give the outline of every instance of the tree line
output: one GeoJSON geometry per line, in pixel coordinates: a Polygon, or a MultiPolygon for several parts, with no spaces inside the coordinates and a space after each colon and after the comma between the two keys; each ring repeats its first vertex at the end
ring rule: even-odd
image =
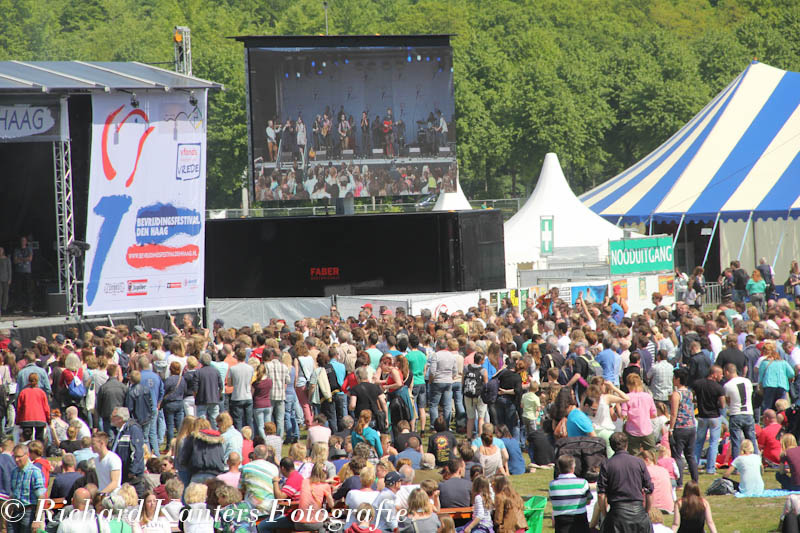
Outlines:
{"type": "MultiPolygon", "coordinates": [[[[755,59],[782,69],[800,71],[800,3],[790,0],[328,0],[329,34],[403,34],[452,33],[458,142],[461,185],[470,198],[492,198],[524,195],[533,188],[545,153],[555,151],[576,194],[589,189],[630,166],[674,133],[755,59]]],[[[0,60],[136,61],[166,65],[174,58],[170,36],[174,25],[191,27],[194,75],[225,84],[226,91],[211,94],[209,104],[208,143],[208,207],[235,207],[247,159],[247,127],[243,46],[229,37],[237,35],[322,34],[326,28],[322,0],[0,0],[0,60]]]]}

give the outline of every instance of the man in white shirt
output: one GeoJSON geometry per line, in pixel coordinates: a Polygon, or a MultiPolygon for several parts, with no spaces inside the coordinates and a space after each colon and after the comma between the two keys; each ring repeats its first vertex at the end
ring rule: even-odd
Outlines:
{"type": "Polygon", "coordinates": [[[568,353],[571,341],[568,335],[568,326],[565,322],[561,322],[557,324],[557,328],[559,336],[557,342],[559,350],[564,357],[566,357],[568,353]]]}
{"type": "Polygon", "coordinates": [[[96,461],[95,468],[98,479],[98,484],[99,492],[105,494],[110,494],[118,490],[121,485],[122,462],[120,457],[115,453],[108,449],[109,436],[103,432],[98,432],[92,438],[92,450],[99,455],[96,461]]]}
{"type": "Polygon", "coordinates": [[[738,376],[736,365],[728,362],[724,369],[724,376],[727,381],[723,387],[725,392],[728,409],[732,459],[738,456],[743,436],[751,441],[756,449],[754,453],[758,454],[758,446],[756,438],[753,405],[753,385],[749,379],[738,376]]]}
{"type": "Polygon", "coordinates": [[[413,490],[419,488],[420,484],[413,484],[415,472],[410,465],[405,465],[400,468],[400,473],[403,477],[400,488],[395,494],[395,506],[397,510],[408,510],[408,498],[413,490]]]}
{"type": "Polygon", "coordinates": [[[77,488],[72,499],[73,511],[67,514],[58,526],[57,533],[110,533],[110,528],[108,522],[105,518],[101,518],[90,505],[91,501],[91,496],[88,490],[84,488],[77,488]]]}

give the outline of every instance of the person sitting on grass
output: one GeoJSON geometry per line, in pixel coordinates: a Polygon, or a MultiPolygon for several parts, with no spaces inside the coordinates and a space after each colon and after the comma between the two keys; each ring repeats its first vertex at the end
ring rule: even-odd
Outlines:
{"type": "Polygon", "coordinates": [[[754,445],[748,438],[742,441],[740,448],[740,455],[734,459],[724,475],[726,477],[731,475],[735,469],[740,474],[739,492],[746,495],[758,495],[764,492],[764,483],[762,477],[762,470],[761,457],[754,453],[754,445]]]}
{"type": "Polygon", "coordinates": [[[672,529],[675,532],[702,532],[707,525],[709,533],[717,533],[712,514],[710,503],[701,496],[699,484],[694,481],[689,481],[684,488],[683,497],[676,501],[674,512],[674,519],[672,529]]]}

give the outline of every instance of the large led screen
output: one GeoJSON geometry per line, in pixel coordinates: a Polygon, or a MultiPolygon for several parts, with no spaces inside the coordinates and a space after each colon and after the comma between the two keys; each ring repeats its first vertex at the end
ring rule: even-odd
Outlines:
{"type": "Polygon", "coordinates": [[[256,201],[327,199],[355,197],[419,195],[455,191],[457,177],[452,52],[447,36],[410,36],[322,37],[287,37],[245,38],[249,79],[250,135],[254,192],[256,201]]]}

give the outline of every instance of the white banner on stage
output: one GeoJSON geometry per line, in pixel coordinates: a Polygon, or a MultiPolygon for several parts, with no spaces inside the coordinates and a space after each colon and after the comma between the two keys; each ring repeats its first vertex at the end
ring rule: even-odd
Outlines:
{"type": "Polygon", "coordinates": [[[203,306],[205,194],[206,188],[206,91],[194,91],[194,99],[184,92],[138,94],[138,105],[129,93],[92,95],[93,114],[89,196],[86,238],[91,247],[85,258],[84,315],[203,306]]]}

